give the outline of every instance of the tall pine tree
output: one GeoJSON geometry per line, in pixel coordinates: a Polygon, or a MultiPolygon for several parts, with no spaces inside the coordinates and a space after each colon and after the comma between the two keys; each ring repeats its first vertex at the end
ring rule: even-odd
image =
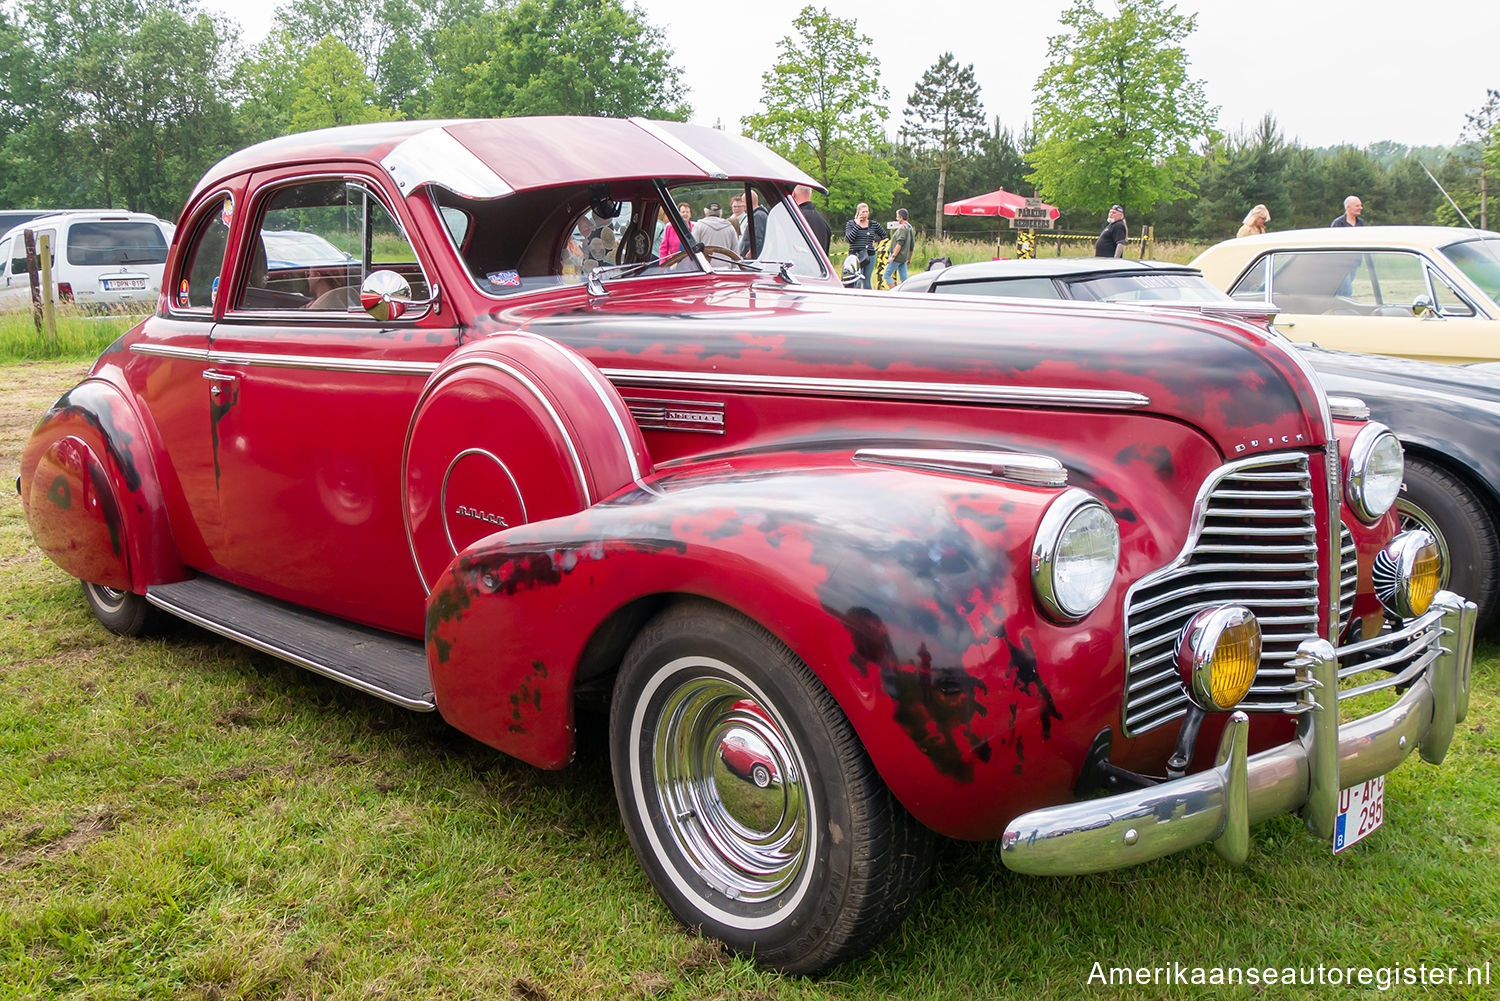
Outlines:
{"type": "Polygon", "coordinates": [[[935,218],[935,234],[940,239],[943,231],[943,207],[948,175],[956,161],[977,154],[985,133],[985,119],[972,63],[964,67],[958,66],[951,52],[946,52],[922,77],[908,98],[905,113],[904,137],[922,159],[938,170],[935,218]]]}

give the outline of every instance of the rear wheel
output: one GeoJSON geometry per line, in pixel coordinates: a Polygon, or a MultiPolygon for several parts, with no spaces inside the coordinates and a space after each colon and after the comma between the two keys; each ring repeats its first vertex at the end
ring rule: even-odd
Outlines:
{"type": "Polygon", "coordinates": [[[163,614],[148,603],[144,596],[125,590],[83,581],[82,588],[86,602],[97,619],[112,632],[127,636],[139,636],[155,631],[162,624],[163,614]]]}
{"type": "Polygon", "coordinates": [[[1409,456],[1406,461],[1404,487],[1396,503],[1402,530],[1420,528],[1432,533],[1443,556],[1444,574],[1442,585],[1475,602],[1480,629],[1493,622],[1499,595],[1494,568],[1500,558],[1500,541],[1492,514],[1487,504],[1465,481],[1439,466],[1409,456]]]}
{"type": "Polygon", "coordinates": [[[679,919],[768,967],[799,974],[813,973],[865,951],[898,924],[926,882],[933,836],[906,813],[879,778],[842,711],[805,665],[769,633],[743,617],[715,605],[695,603],[666,612],[643,629],[621,667],[611,711],[611,755],[617,795],[631,843],[653,884],[679,919]],[[724,746],[749,747],[766,760],[741,774],[724,762],[724,746]]]}

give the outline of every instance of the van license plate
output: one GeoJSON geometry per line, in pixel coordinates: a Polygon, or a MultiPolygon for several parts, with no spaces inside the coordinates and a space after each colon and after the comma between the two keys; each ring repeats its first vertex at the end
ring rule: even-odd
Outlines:
{"type": "Polygon", "coordinates": [[[1333,851],[1337,853],[1365,838],[1383,823],[1385,776],[1379,776],[1364,783],[1341,791],[1334,832],[1333,851]]]}
{"type": "Polygon", "coordinates": [[[102,285],[106,291],[136,290],[144,290],[146,286],[146,278],[119,278],[113,279],[105,278],[102,285]]]}

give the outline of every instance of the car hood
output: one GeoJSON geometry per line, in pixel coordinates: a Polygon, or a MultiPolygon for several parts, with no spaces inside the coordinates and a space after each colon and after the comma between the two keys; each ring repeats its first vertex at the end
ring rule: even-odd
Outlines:
{"type": "Polygon", "coordinates": [[[974,303],[783,285],[761,279],[732,277],[692,286],[685,294],[681,283],[661,283],[639,293],[620,282],[604,296],[573,295],[496,311],[497,331],[522,327],[573,346],[618,382],[640,383],[648,373],[664,386],[675,377],[700,387],[878,396],[884,386],[939,386],[1038,394],[1037,405],[1059,408],[1102,406],[1168,416],[1201,428],[1229,457],[1326,442],[1321,388],[1283,340],[1232,318],[1211,318],[1170,311],[1105,306],[1060,310],[1020,303],[974,303]],[[1145,398],[1132,404],[1097,402],[1123,392],[1145,398]]]}
{"type": "Polygon", "coordinates": [[[1382,398],[1397,396],[1408,398],[1428,397],[1436,401],[1452,401],[1461,406],[1487,404],[1500,411],[1500,365],[1489,363],[1473,365],[1452,365],[1302,346],[1300,350],[1308,359],[1329,391],[1382,398]]]}

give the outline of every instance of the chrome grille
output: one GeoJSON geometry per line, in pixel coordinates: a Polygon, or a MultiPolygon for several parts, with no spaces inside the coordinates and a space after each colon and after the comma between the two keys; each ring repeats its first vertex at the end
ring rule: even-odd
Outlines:
{"type": "Polygon", "coordinates": [[[1250,608],[1261,625],[1263,640],[1262,662],[1254,683],[1239,708],[1250,710],[1279,710],[1291,705],[1295,698],[1281,689],[1295,679],[1295,669],[1287,666],[1301,641],[1318,636],[1319,548],[1308,454],[1283,453],[1239,461],[1220,468],[1202,486],[1195,509],[1195,526],[1184,552],[1170,565],[1140,580],[1128,591],[1125,608],[1127,669],[1123,726],[1128,736],[1177,720],[1187,713],[1190,703],[1179,679],[1176,661],[1177,640],[1189,619],[1202,609],[1230,602],[1250,608]]]}
{"type": "Polygon", "coordinates": [[[1341,522],[1340,543],[1340,581],[1338,615],[1339,635],[1342,636],[1350,621],[1357,591],[1358,575],[1358,559],[1357,550],[1352,534],[1347,526],[1341,522]]]}

